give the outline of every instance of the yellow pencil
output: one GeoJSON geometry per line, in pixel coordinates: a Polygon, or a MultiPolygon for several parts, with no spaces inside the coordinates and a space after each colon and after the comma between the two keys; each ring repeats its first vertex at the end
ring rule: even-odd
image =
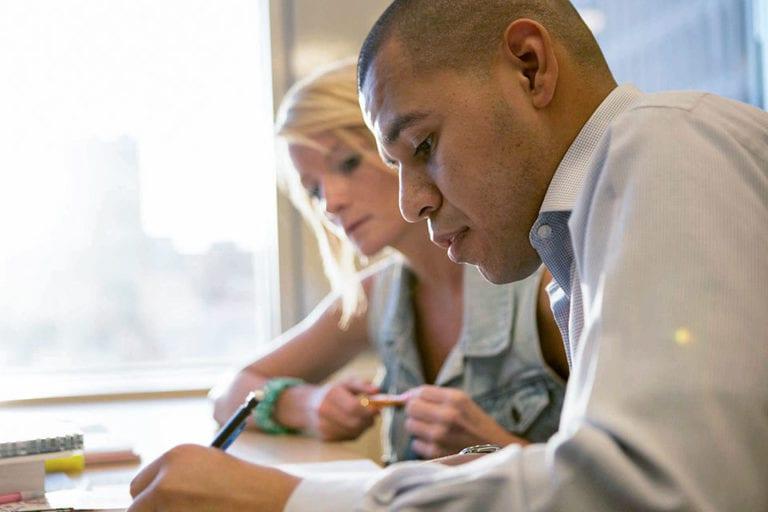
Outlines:
{"type": "Polygon", "coordinates": [[[360,403],[365,407],[377,408],[378,409],[385,407],[399,407],[404,406],[407,401],[402,395],[382,394],[376,394],[372,395],[360,395],[360,403]]]}

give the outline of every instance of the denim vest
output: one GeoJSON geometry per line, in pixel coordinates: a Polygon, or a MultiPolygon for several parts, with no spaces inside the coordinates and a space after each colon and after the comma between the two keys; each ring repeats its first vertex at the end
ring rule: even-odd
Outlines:
{"type": "MultiPolygon", "coordinates": [[[[447,357],[437,376],[435,385],[462,389],[487,413],[508,431],[533,442],[544,442],[557,431],[566,383],[544,362],[540,349],[536,318],[536,308],[541,271],[524,280],[504,285],[489,284],[473,266],[464,266],[464,306],[462,328],[458,341],[447,357]]],[[[383,392],[397,394],[425,383],[418,349],[415,342],[414,313],[411,295],[415,276],[397,259],[377,272],[369,303],[369,331],[384,366],[379,384],[383,392]]],[[[401,408],[385,408],[382,412],[382,442],[384,463],[420,458],[410,448],[411,440],[404,427],[405,413],[401,408]]]]}

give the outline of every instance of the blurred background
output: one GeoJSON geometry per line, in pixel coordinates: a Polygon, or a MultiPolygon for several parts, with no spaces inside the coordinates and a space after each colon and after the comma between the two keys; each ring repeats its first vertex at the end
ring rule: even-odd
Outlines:
{"type": "MultiPolygon", "coordinates": [[[[356,53],[364,35],[388,2],[373,0],[0,0],[0,275],[0,399],[185,389],[206,389],[223,369],[245,360],[271,338],[303,317],[328,290],[311,234],[275,186],[275,166],[285,164],[275,154],[272,133],[273,111],[289,85],[318,66],[356,53]]],[[[699,88],[765,108],[768,95],[768,0],[579,0],[574,2],[597,37],[619,82],[631,82],[644,91],[699,88]]]]}

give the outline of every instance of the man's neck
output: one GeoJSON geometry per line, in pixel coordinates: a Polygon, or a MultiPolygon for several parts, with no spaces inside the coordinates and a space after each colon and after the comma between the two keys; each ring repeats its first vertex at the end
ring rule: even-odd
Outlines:
{"type": "Polygon", "coordinates": [[[618,86],[615,81],[611,80],[597,85],[593,84],[574,88],[560,96],[556,109],[556,115],[557,121],[553,123],[555,128],[558,132],[557,140],[561,141],[560,148],[561,152],[560,159],[564,155],[573,142],[595,112],[610,94],[618,86]]]}

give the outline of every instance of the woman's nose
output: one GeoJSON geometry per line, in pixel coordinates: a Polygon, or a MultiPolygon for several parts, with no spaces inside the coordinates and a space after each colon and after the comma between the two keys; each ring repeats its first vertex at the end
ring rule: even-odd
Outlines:
{"type": "Polygon", "coordinates": [[[350,200],[347,185],[343,182],[344,180],[337,177],[329,177],[323,180],[323,198],[325,211],[331,218],[341,213],[346,206],[348,206],[350,200]]]}

